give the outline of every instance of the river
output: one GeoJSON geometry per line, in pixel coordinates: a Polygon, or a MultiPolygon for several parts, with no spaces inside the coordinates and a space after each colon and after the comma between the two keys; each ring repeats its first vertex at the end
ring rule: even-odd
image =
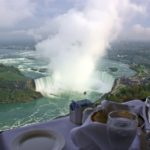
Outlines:
{"type": "Polygon", "coordinates": [[[97,80],[93,80],[95,87],[94,85],[91,89],[87,89],[87,95],[83,94],[83,91],[79,92],[80,91],[63,90],[63,85],[61,88],[61,92],[56,94],[55,92],[55,88],[53,88],[53,92],[50,92],[50,85],[52,85],[51,76],[51,71],[47,69],[48,67],[48,61],[42,58],[37,54],[35,50],[29,47],[24,46],[19,48],[14,46],[4,46],[0,48],[0,63],[7,65],[12,65],[18,68],[24,75],[29,77],[35,80],[36,86],[36,90],[42,93],[44,97],[31,102],[26,103],[4,104],[0,104],[0,130],[5,130],[17,127],[29,125],[29,124],[43,122],[56,117],[64,115],[69,113],[69,105],[72,100],[78,100],[87,98],[94,102],[96,100],[104,93],[110,91],[113,84],[115,78],[123,76],[131,76],[135,74],[135,72],[129,68],[129,66],[125,64],[106,59],[101,59],[97,64],[96,72],[96,76],[97,80]],[[109,67],[113,67],[117,68],[117,72],[112,72],[109,67]]]}

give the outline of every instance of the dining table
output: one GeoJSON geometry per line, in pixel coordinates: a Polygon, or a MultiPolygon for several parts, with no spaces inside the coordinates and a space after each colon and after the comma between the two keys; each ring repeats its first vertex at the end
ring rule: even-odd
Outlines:
{"type": "Polygon", "coordinates": [[[73,143],[70,136],[70,131],[74,128],[80,126],[71,122],[69,116],[64,116],[66,117],[63,117],[48,121],[43,123],[33,124],[28,126],[16,128],[1,132],[0,135],[0,150],[12,150],[12,145],[11,145],[14,139],[19,135],[25,132],[30,131],[33,129],[35,130],[44,129],[48,130],[53,131],[60,134],[64,137],[65,141],[65,144],[63,150],[78,150],[78,149],[73,143]]]}
{"type": "MultiPolygon", "coordinates": [[[[116,104],[106,100],[100,103],[100,105],[93,109],[93,112],[90,114],[88,114],[87,118],[83,124],[77,124],[70,119],[70,115],[63,116],[55,119],[40,123],[33,124],[22,127],[15,128],[0,132],[0,150],[21,150],[19,149],[13,149],[12,146],[13,140],[20,135],[33,130],[37,131],[40,130],[53,131],[59,135],[63,138],[65,142],[63,146],[62,150],[81,150],[82,144],[83,145],[88,146],[88,144],[92,143],[91,140],[95,138],[96,140],[94,141],[98,141],[97,145],[98,147],[100,143],[100,139],[105,142],[108,143],[105,131],[106,129],[106,124],[102,124],[97,122],[93,122],[90,120],[92,113],[96,111],[97,109],[101,109],[101,106],[108,107],[106,106],[111,104],[111,103],[116,106],[116,104]],[[97,136],[98,132],[100,134],[97,136]],[[92,133],[95,132],[94,134],[92,133]]],[[[142,114],[145,120],[144,124],[150,131],[150,125],[147,121],[145,111],[145,103],[139,100],[134,100],[129,102],[123,103],[125,104],[133,110],[138,113],[142,114]]],[[[135,148],[138,144],[143,144],[137,148],[140,150],[141,148],[139,147],[145,146],[145,138],[142,133],[140,136],[136,136],[138,140],[134,140],[133,144],[132,144],[135,148]]],[[[88,150],[108,150],[107,148],[103,149],[85,149],[88,150]]],[[[131,150],[136,150],[138,149],[132,149],[131,147],[131,150]]],[[[143,150],[147,150],[143,148],[141,149],[143,150]]],[[[104,146],[107,147],[106,143],[104,146]]],[[[82,150],[85,150],[84,147],[82,150]]],[[[58,149],[53,149],[56,150],[58,149]]]]}

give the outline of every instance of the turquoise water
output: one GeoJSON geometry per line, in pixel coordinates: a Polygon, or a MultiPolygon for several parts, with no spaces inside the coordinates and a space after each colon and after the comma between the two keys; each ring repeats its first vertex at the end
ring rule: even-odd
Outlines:
{"type": "MultiPolygon", "coordinates": [[[[130,69],[128,65],[106,59],[102,59],[98,64],[96,74],[99,80],[97,82],[97,86],[89,90],[85,96],[82,91],[81,93],[77,92],[69,91],[64,91],[55,95],[55,93],[49,97],[45,97],[31,102],[26,103],[4,104],[0,104],[0,130],[5,130],[21,126],[25,126],[29,124],[47,121],[47,120],[52,119],[59,116],[65,115],[69,113],[69,105],[72,100],[78,100],[82,99],[87,98],[93,101],[97,100],[102,94],[111,89],[115,78],[123,76],[131,76],[136,73],[130,69]],[[109,67],[114,67],[118,68],[118,72],[111,72],[109,67]]],[[[25,49],[21,50],[7,49],[2,48],[4,49],[0,49],[0,63],[7,65],[12,65],[18,68],[25,75],[34,79],[38,80],[41,78],[40,86],[46,89],[45,82],[45,77],[50,76],[50,72],[47,68],[49,63],[38,56],[34,50],[25,49]]]]}
{"type": "Polygon", "coordinates": [[[69,92],[58,96],[59,97],[47,98],[45,97],[28,103],[24,103],[8,104],[1,104],[0,107],[0,130],[6,130],[12,128],[13,128],[20,126],[24,126],[33,123],[43,122],[54,118],[58,116],[63,116],[69,113],[69,105],[72,99],[77,100],[85,98],[88,98],[82,94],[69,92]]]}

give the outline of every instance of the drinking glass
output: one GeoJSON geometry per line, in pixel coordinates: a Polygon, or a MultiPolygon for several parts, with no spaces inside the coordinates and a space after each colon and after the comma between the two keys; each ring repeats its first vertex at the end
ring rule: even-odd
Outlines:
{"type": "Polygon", "coordinates": [[[145,102],[147,107],[150,107],[150,96],[147,97],[145,102]]]}
{"type": "Polygon", "coordinates": [[[132,143],[135,137],[137,129],[138,123],[137,119],[137,115],[135,113],[127,111],[123,111],[119,110],[121,111],[113,111],[108,114],[107,127],[108,138],[111,146],[113,150],[128,150],[132,143]]]}
{"type": "Polygon", "coordinates": [[[149,95],[146,99],[145,104],[147,108],[147,113],[148,121],[150,124],[150,97],[149,95]]]}

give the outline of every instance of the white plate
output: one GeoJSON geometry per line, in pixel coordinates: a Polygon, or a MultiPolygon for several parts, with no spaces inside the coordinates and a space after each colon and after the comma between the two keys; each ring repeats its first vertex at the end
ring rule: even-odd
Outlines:
{"type": "Polygon", "coordinates": [[[38,130],[33,130],[27,131],[19,135],[13,140],[12,145],[13,150],[62,150],[65,144],[65,140],[64,140],[63,136],[58,133],[51,130],[37,129],[38,130]]]}

